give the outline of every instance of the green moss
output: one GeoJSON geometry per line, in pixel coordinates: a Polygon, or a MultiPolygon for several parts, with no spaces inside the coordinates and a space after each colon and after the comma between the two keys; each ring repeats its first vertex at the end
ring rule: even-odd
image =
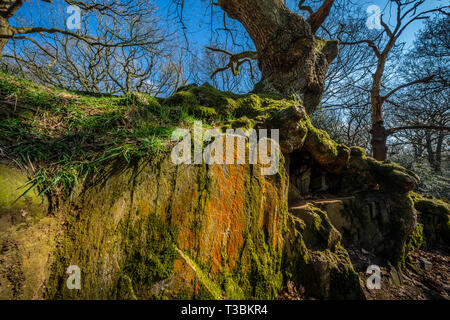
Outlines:
{"type": "Polygon", "coordinates": [[[195,94],[189,91],[179,91],[170,97],[166,99],[163,103],[164,106],[174,106],[189,107],[198,105],[199,103],[195,94]]]}
{"type": "Polygon", "coordinates": [[[241,264],[241,268],[242,272],[239,278],[241,281],[239,283],[246,297],[256,299],[273,299],[277,297],[278,293],[281,289],[282,281],[282,274],[280,268],[281,253],[275,251],[266,244],[266,237],[263,232],[257,232],[255,241],[249,237],[247,238],[243,253],[241,264]],[[256,247],[255,243],[264,244],[256,247]]]}
{"type": "Polygon", "coordinates": [[[0,232],[6,230],[11,224],[25,222],[32,222],[37,221],[45,215],[47,210],[47,202],[45,198],[39,196],[37,190],[29,190],[30,186],[25,186],[29,178],[19,170],[0,164],[0,232]],[[21,197],[24,193],[25,195],[21,197]]]}
{"type": "Polygon", "coordinates": [[[419,218],[423,225],[423,231],[426,238],[429,242],[429,246],[433,245],[438,241],[443,241],[447,244],[450,244],[450,205],[442,201],[432,197],[427,198],[418,194],[413,194],[414,207],[419,211],[419,218]]]}
{"type": "Polygon", "coordinates": [[[222,292],[219,286],[212,280],[209,277],[205,272],[203,272],[202,268],[196,264],[194,260],[189,257],[188,255],[177,248],[177,251],[191,268],[193,269],[201,287],[199,292],[196,297],[198,299],[215,299],[217,300],[221,298],[222,292]]]}
{"type": "Polygon", "coordinates": [[[327,42],[327,40],[320,38],[317,37],[316,40],[314,48],[315,53],[321,53],[327,42]]]}
{"type": "MultiPolygon", "coordinates": [[[[175,237],[176,230],[165,223],[161,222],[155,215],[150,214],[148,218],[144,220],[140,220],[134,225],[125,230],[127,242],[126,250],[129,252],[125,263],[122,269],[122,273],[130,278],[134,287],[145,287],[170,276],[172,272],[175,258],[178,256],[175,245],[175,237]],[[145,241],[141,242],[142,234],[145,234],[145,241]]],[[[143,292],[139,292],[142,297],[143,292]]]]}
{"type": "Polygon", "coordinates": [[[307,122],[308,132],[307,138],[305,142],[305,146],[306,148],[320,164],[324,165],[333,163],[338,154],[337,147],[337,143],[332,140],[327,132],[316,128],[312,126],[310,122],[307,122]]]}
{"type": "Polygon", "coordinates": [[[241,117],[241,118],[234,120],[230,121],[229,123],[232,129],[237,129],[241,128],[246,129],[252,129],[255,125],[255,121],[246,117],[241,117]]]}
{"type": "Polygon", "coordinates": [[[427,246],[425,236],[424,238],[423,229],[423,225],[419,223],[418,223],[416,228],[409,238],[408,243],[408,251],[410,251],[423,248],[427,246]]]}
{"type": "Polygon", "coordinates": [[[333,248],[340,240],[340,236],[339,234],[332,225],[325,212],[320,209],[313,206],[310,206],[308,209],[303,211],[298,217],[303,220],[306,226],[302,231],[303,239],[309,249],[317,250],[318,249],[324,249],[333,248]]]}
{"type": "Polygon", "coordinates": [[[359,277],[351,265],[345,265],[342,270],[335,268],[331,271],[330,282],[330,287],[329,298],[333,300],[366,300],[359,281],[359,277]]]}
{"type": "Polygon", "coordinates": [[[283,268],[286,282],[290,280],[300,286],[304,286],[306,295],[318,298],[339,299],[359,299],[364,298],[359,284],[359,279],[353,268],[350,260],[346,251],[340,244],[340,236],[330,223],[325,213],[319,209],[312,206],[307,206],[301,211],[296,210],[295,214],[300,216],[289,216],[283,262],[283,268]]]}
{"type": "Polygon", "coordinates": [[[132,280],[126,275],[125,274],[120,277],[119,283],[118,281],[116,292],[117,291],[116,297],[117,299],[126,300],[137,300],[137,298],[134,291],[133,286],[132,280]]]}
{"type": "Polygon", "coordinates": [[[237,95],[232,93],[219,91],[208,84],[200,86],[190,85],[179,89],[173,96],[165,100],[164,105],[169,106],[174,106],[176,105],[188,107],[193,112],[202,119],[209,120],[230,120],[229,124],[237,118],[241,118],[245,117],[254,121],[263,122],[268,119],[275,120],[277,112],[281,109],[289,107],[299,103],[291,99],[275,95],[259,95],[253,94],[237,95]],[[197,113],[199,108],[206,111],[207,115],[197,113]]]}
{"type": "Polygon", "coordinates": [[[352,146],[350,149],[351,155],[352,158],[361,159],[365,159],[366,157],[366,153],[364,148],[356,146],[352,146]]]}
{"type": "Polygon", "coordinates": [[[255,117],[259,115],[262,110],[262,100],[258,95],[252,94],[247,96],[243,97],[238,100],[236,108],[233,113],[237,117],[247,116],[251,117],[255,117]]]}
{"type": "Polygon", "coordinates": [[[197,106],[192,106],[188,109],[190,113],[199,119],[202,119],[211,121],[215,119],[217,119],[218,115],[215,109],[213,108],[200,106],[196,105],[197,106]]]}
{"type": "Polygon", "coordinates": [[[305,124],[307,128],[307,134],[304,147],[320,165],[325,167],[329,172],[338,172],[349,163],[350,155],[350,149],[343,145],[338,144],[333,140],[332,140],[327,132],[316,128],[307,120],[305,124]]]}
{"type": "MultiPolygon", "coordinates": [[[[45,287],[46,280],[50,273],[49,268],[57,242],[57,236],[60,231],[60,225],[57,218],[51,216],[37,219],[32,223],[26,223],[10,226],[6,232],[0,231],[0,269],[0,299],[5,300],[17,299],[15,300],[29,300],[42,297],[42,292],[45,287]]],[[[3,220],[1,227],[5,227],[3,220]]]]}
{"type": "Polygon", "coordinates": [[[241,300],[246,298],[246,297],[242,289],[238,284],[233,278],[233,275],[228,272],[225,275],[223,282],[223,290],[225,294],[225,298],[228,300],[241,300]]]}

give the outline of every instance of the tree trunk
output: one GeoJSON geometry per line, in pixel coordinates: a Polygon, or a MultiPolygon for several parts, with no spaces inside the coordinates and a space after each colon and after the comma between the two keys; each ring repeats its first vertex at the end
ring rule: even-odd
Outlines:
{"type": "Polygon", "coordinates": [[[371,125],[373,126],[372,127],[371,132],[372,136],[372,140],[371,141],[373,156],[376,160],[383,161],[387,160],[387,150],[386,139],[387,137],[386,132],[383,121],[381,120],[371,125]]]}
{"type": "Polygon", "coordinates": [[[387,137],[387,133],[384,124],[382,110],[383,112],[383,103],[382,99],[378,93],[372,93],[371,104],[372,108],[371,119],[372,127],[370,132],[372,136],[371,142],[372,148],[372,154],[375,159],[381,161],[385,161],[387,158],[387,147],[386,143],[387,137]]]}
{"type": "MultiPolygon", "coordinates": [[[[11,28],[7,19],[0,16],[0,35],[4,36],[12,34],[11,33],[11,28]]],[[[2,57],[3,51],[9,39],[0,37],[0,58],[2,57]]]]}
{"type": "Polygon", "coordinates": [[[282,0],[219,0],[218,4],[227,14],[230,18],[238,20],[244,27],[253,41],[258,53],[258,65],[262,74],[261,80],[254,88],[255,93],[277,93],[285,95],[300,93],[303,97],[306,109],[309,114],[313,113],[320,102],[324,87],[324,79],[329,65],[338,54],[338,46],[336,41],[327,41],[316,38],[310,24],[297,14],[289,10],[282,0]]]}
{"type": "Polygon", "coordinates": [[[444,138],[444,134],[443,132],[439,132],[439,134],[436,148],[435,155],[435,161],[434,166],[433,168],[436,173],[441,173],[442,169],[441,167],[442,159],[442,150],[444,138]]]}
{"type": "Polygon", "coordinates": [[[383,53],[383,55],[379,57],[376,71],[373,77],[373,81],[371,91],[371,122],[372,126],[370,132],[372,136],[371,142],[372,148],[372,155],[376,160],[383,161],[387,160],[387,147],[386,142],[387,138],[387,134],[386,130],[384,126],[383,113],[383,99],[381,96],[381,81],[384,70],[385,65],[387,58],[387,53],[383,53]]]}
{"type": "Polygon", "coordinates": [[[8,39],[0,39],[0,58],[2,57],[4,48],[6,45],[8,41],[8,39]]]}

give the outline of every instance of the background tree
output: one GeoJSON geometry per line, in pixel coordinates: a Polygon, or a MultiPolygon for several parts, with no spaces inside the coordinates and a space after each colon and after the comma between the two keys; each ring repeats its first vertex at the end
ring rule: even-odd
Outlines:
{"type": "MultiPolygon", "coordinates": [[[[370,149],[370,102],[368,96],[370,84],[369,70],[377,60],[368,48],[357,46],[341,46],[337,57],[330,66],[325,79],[325,90],[319,110],[312,116],[312,120],[316,126],[328,132],[335,140],[347,145],[357,145],[370,149]]],[[[351,34],[353,38],[365,38],[370,36],[371,32],[365,24],[367,18],[365,8],[351,1],[337,2],[318,35],[327,39],[337,39],[347,34],[351,34]]]]}
{"type": "Polygon", "coordinates": [[[448,168],[448,161],[450,126],[450,105],[449,101],[450,91],[448,79],[450,78],[450,47],[449,16],[444,14],[426,22],[424,27],[418,34],[414,46],[405,57],[401,69],[400,75],[405,81],[434,75],[433,80],[427,83],[421,83],[395,97],[396,104],[388,111],[394,115],[391,133],[395,139],[400,141],[412,148],[415,161],[428,161],[431,169],[437,174],[442,174],[444,162],[448,168]]]}
{"type": "MultiPolygon", "coordinates": [[[[135,34],[131,37],[125,36],[118,29],[116,33],[108,29],[103,29],[105,32],[97,37],[85,34],[80,34],[75,31],[68,30],[65,19],[61,21],[51,16],[47,16],[46,26],[24,25],[23,20],[14,20],[14,22],[9,21],[14,18],[19,10],[24,4],[24,0],[4,0],[0,6],[0,47],[0,54],[10,39],[32,41],[39,45],[39,41],[29,36],[32,35],[42,35],[60,33],[81,40],[91,45],[97,45],[123,47],[138,45],[151,44],[150,40],[144,38],[139,34],[135,34]]],[[[122,19],[126,19],[131,17],[142,12],[145,1],[140,0],[112,1],[105,0],[93,1],[95,0],[87,1],[61,0],[65,6],[59,6],[65,10],[68,6],[75,6],[84,12],[83,19],[90,20],[90,25],[99,27],[102,23],[115,24],[119,24],[122,19]]],[[[56,6],[57,1],[49,0],[40,0],[43,2],[52,4],[56,6]]]]}
{"type": "MultiPolygon", "coordinates": [[[[85,3],[80,29],[76,30],[76,36],[62,32],[45,32],[31,35],[26,38],[15,36],[11,38],[2,61],[10,67],[13,63],[20,76],[48,85],[60,87],[70,90],[114,94],[138,91],[154,94],[170,94],[179,85],[183,84],[182,62],[177,47],[178,42],[174,35],[164,30],[152,1],[137,0],[117,2],[107,0],[92,2],[89,7],[85,3]],[[98,39],[95,43],[92,39],[98,39]]],[[[54,11],[50,13],[43,13],[42,19],[38,19],[35,14],[20,12],[16,13],[12,20],[16,26],[23,20],[35,19],[34,23],[38,24],[51,15],[55,27],[64,23],[68,16],[62,15],[60,20],[56,15],[64,13],[65,6],[58,7],[54,2],[50,7],[54,11]]],[[[73,1],[65,1],[65,3],[81,5],[73,1]]]]}

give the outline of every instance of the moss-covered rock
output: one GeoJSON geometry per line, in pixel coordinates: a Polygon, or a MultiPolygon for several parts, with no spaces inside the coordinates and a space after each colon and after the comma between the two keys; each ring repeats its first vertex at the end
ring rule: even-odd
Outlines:
{"type": "Polygon", "coordinates": [[[347,252],[340,244],[341,235],[332,225],[325,212],[312,205],[307,205],[290,209],[293,215],[289,217],[285,239],[285,251],[283,265],[287,274],[286,281],[294,281],[297,285],[305,287],[305,294],[316,298],[341,299],[360,299],[364,298],[359,282],[359,278],[354,270],[347,252]]]}
{"type": "Polygon", "coordinates": [[[332,140],[326,132],[318,129],[313,126],[308,119],[305,123],[308,130],[304,147],[322,167],[333,173],[339,173],[342,168],[348,165],[350,157],[350,150],[347,146],[341,145],[332,140]]]}
{"type": "Polygon", "coordinates": [[[431,247],[437,243],[442,241],[448,245],[450,245],[450,204],[432,197],[427,197],[414,193],[413,196],[414,206],[419,213],[419,219],[423,225],[423,233],[427,242],[427,246],[431,247]]]}
{"type": "MultiPolygon", "coordinates": [[[[284,282],[293,280],[307,289],[307,294],[319,298],[362,298],[359,282],[343,244],[349,239],[355,244],[376,247],[377,254],[387,256],[392,262],[401,261],[408,247],[407,238],[416,228],[415,213],[410,193],[419,181],[415,174],[391,162],[379,162],[367,156],[361,148],[344,146],[333,141],[327,133],[314,127],[305,112],[305,106],[315,104],[308,100],[319,98],[305,96],[305,101],[274,95],[239,95],[219,91],[208,85],[191,85],[181,88],[170,98],[156,99],[139,93],[123,97],[90,98],[61,92],[55,94],[49,89],[10,85],[7,78],[0,86],[0,94],[17,93],[21,102],[42,106],[67,126],[56,129],[51,137],[65,136],[57,145],[47,145],[42,137],[33,154],[41,166],[46,165],[42,155],[48,150],[66,150],[62,157],[70,171],[69,185],[76,179],[75,171],[87,164],[84,145],[75,145],[84,163],[70,154],[75,141],[91,141],[97,134],[111,136],[120,147],[100,150],[102,164],[94,157],[84,180],[69,193],[48,193],[50,206],[40,203],[35,190],[16,201],[23,190],[16,190],[28,180],[22,172],[0,167],[0,243],[2,249],[0,263],[0,298],[101,299],[161,299],[170,298],[241,299],[245,298],[274,299],[284,282]],[[262,176],[259,165],[174,165],[166,152],[151,153],[142,148],[130,156],[129,145],[155,144],[148,137],[158,135],[160,144],[166,143],[174,126],[186,126],[193,118],[206,121],[209,126],[228,128],[280,129],[280,149],[286,155],[296,152],[310,156],[308,162],[288,165],[306,165],[306,172],[320,172],[320,189],[339,195],[354,196],[358,205],[345,209],[351,230],[349,238],[337,230],[323,210],[310,206],[293,216],[288,214],[288,177],[282,155],[278,172],[272,176],[262,176]],[[68,290],[66,269],[71,265],[78,265],[82,273],[82,290],[68,290]],[[69,125],[78,130],[75,138],[65,128],[69,125]]],[[[434,228],[448,240],[448,216],[416,201],[416,210],[431,212],[434,228]]],[[[40,127],[14,119],[17,128],[10,129],[9,123],[2,122],[6,137],[19,140],[25,136],[23,132],[38,132],[40,127]]],[[[329,42],[317,41],[318,51],[326,50],[329,42]]],[[[66,178],[64,168],[60,169],[59,180],[66,178]]],[[[424,233],[429,232],[424,222],[424,233]]]]}
{"type": "Polygon", "coordinates": [[[417,249],[426,248],[427,246],[426,239],[424,236],[423,229],[424,229],[422,224],[417,222],[417,226],[415,230],[411,235],[409,238],[408,245],[408,251],[411,251],[417,249]]]}
{"type": "Polygon", "coordinates": [[[28,176],[19,170],[0,163],[0,299],[30,299],[40,296],[43,284],[49,275],[49,269],[52,253],[56,245],[55,240],[57,225],[56,220],[47,216],[48,204],[45,198],[39,196],[37,190],[31,190],[21,197],[30,186],[24,187],[28,180],[28,176]]]}
{"type": "MultiPolygon", "coordinates": [[[[73,202],[65,201],[48,221],[54,229],[35,244],[47,248],[42,253],[48,260],[34,258],[27,268],[44,268],[39,283],[17,263],[27,251],[28,243],[2,254],[8,266],[15,264],[18,271],[6,281],[10,285],[31,286],[26,292],[20,288],[2,292],[2,298],[26,298],[77,299],[81,298],[116,299],[206,298],[211,299],[234,298],[275,298],[281,288],[283,276],[281,264],[284,222],[287,216],[287,181],[282,164],[279,173],[274,176],[262,176],[258,165],[175,166],[168,156],[150,161],[142,160],[129,167],[122,162],[111,165],[106,171],[91,177],[82,188],[74,193],[73,202]],[[72,264],[81,268],[82,290],[70,290],[66,287],[67,269],[72,264]],[[50,239],[54,241],[44,246],[50,239]]],[[[18,230],[10,228],[3,234],[4,242],[21,237],[18,230]]],[[[29,226],[19,232],[32,232],[29,226]]],[[[45,222],[41,219],[34,228],[45,222]]]]}
{"type": "Polygon", "coordinates": [[[26,192],[32,185],[26,185],[29,179],[26,174],[15,168],[0,163],[0,232],[7,230],[10,227],[22,223],[31,223],[45,216],[47,212],[47,207],[48,205],[44,197],[40,197],[37,190],[35,189],[26,192]]]}

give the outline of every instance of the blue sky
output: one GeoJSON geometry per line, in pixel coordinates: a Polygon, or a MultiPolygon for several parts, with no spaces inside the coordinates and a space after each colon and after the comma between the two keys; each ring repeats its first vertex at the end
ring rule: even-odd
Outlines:
{"type": "MultiPolygon", "coordinates": [[[[206,6],[207,0],[200,1],[198,0],[186,0],[185,2],[184,19],[189,31],[188,32],[193,41],[199,44],[207,45],[210,35],[209,23],[210,19],[209,12],[206,6]]],[[[408,46],[412,45],[415,37],[415,33],[422,27],[424,21],[416,21],[407,28],[400,39],[400,40],[405,42],[408,46]]],[[[385,17],[390,17],[388,2],[388,0],[369,0],[367,1],[357,1],[357,5],[364,11],[371,5],[376,5],[380,7],[385,17]]],[[[449,0],[426,0],[426,2],[421,6],[422,10],[428,10],[440,6],[448,4],[449,0]]],[[[156,1],[162,15],[166,14],[167,10],[171,5],[171,0],[158,0],[156,1]]],[[[287,0],[286,2],[289,7],[296,7],[298,0],[287,0]]],[[[216,7],[214,10],[221,10],[216,7]]]]}
{"type": "MultiPolygon", "coordinates": [[[[207,45],[211,36],[210,27],[210,12],[207,7],[208,0],[185,0],[184,21],[187,27],[186,31],[191,41],[196,45],[207,45]]],[[[56,20],[64,24],[64,16],[66,14],[62,4],[62,0],[55,0],[53,4],[49,4],[42,1],[31,1],[25,2],[19,13],[24,21],[39,21],[40,24],[56,20]]],[[[389,8],[385,5],[390,1],[386,0],[376,0],[358,1],[352,0],[364,11],[371,5],[376,5],[385,10],[384,13],[385,18],[389,16],[389,8]]],[[[401,41],[406,42],[410,46],[413,42],[415,33],[421,28],[423,21],[417,21],[409,26],[402,36],[401,41]]],[[[174,11],[173,1],[169,0],[155,0],[161,16],[166,18],[168,10],[174,11]]],[[[440,5],[448,4],[449,0],[427,0],[422,6],[422,10],[428,10],[440,5]]],[[[179,27],[175,16],[168,16],[173,27],[179,27]]],[[[287,5],[291,7],[295,7],[299,0],[286,0],[287,5]]],[[[215,6],[214,11],[220,12],[219,8],[215,6]]]]}
{"type": "MultiPolygon", "coordinates": [[[[186,26],[186,34],[189,41],[189,46],[195,56],[202,53],[204,47],[210,44],[211,35],[217,36],[217,46],[234,52],[238,52],[250,49],[247,47],[224,46],[225,40],[223,32],[218,34],[211,31],[211,25],[210,6],[207,6],[212,0],[185,0],[184,22],[186,26]]],[[[66,12],[64,0],[54,0],[52,4],[37,0],[25,2],[18,14],[21,25],[39,25],[48,27],[53,26],[64,27],[66,19],[70,16],[66,12]]],[[[154,0],[158,8],[158,13],[163,19],[162,25],[179,32],[181,26],[175,13],[176,9],[172,0],[154,0]]],[[[384,11],[383,15],[385,22],[391,15],[389,11],[388,0],[362,0],[364,1],[350,0],[364,12],[371,5],[377,5],[384,11]]],[[[417,21],[409,26],[403,34],[399,41],[406,42],[406,49],[413,44],[415,37],[415,33],[423,26],[423,21],[417,21]]],[[[449,0],[426,0],[424,4],[420,7],[422,11],[449,4],[449,0]]],[[[215,27],[222,27],[222,11],[216,5],[213,10],[218,14],[214,22],[215,27]]],[[[296,8],[299,0],[286,0],[289,7],[293,9],[296,8]]],[[[91,31],[96,26],[90,26],[91,31]]],[[[396,9],[392,5],[391,9],[396,9]]]]}

